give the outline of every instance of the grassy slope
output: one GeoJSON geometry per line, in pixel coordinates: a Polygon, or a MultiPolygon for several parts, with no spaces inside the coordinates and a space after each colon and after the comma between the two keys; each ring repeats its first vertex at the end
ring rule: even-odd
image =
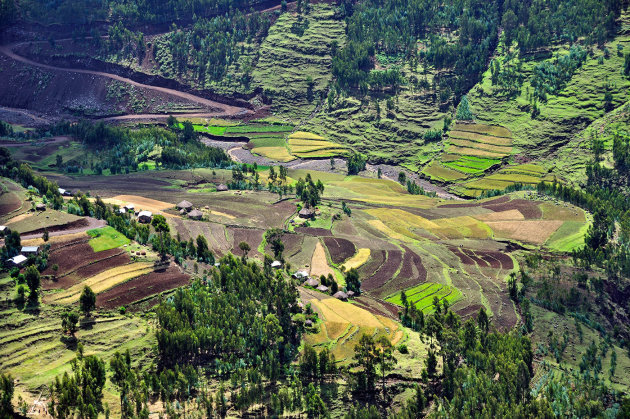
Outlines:
{"type": "Polygon", "coordinates": [[[315,83],[314,94],[316,98],[326,88],[332,77],[330,67],[332,59],[330,55],[332,41],[336,41],[341,47],[344,42],[344,22],[334,19],[334,8],[327,4],[316,4],[311,6],[311,12],[303,18],[302,22],[308,21],[308,25],[302,36],[291,31],[292,25],[298,24],[298,16],[293,13],[283,13],[270,29],[267,37],[260,47],[260,57],[253,73],[254,83],[266,89],[273,101],[272,107],[273,111],[291,119],[299,120],[311,114],[317,105],[318,99],[307,101],[307,76],[311,77],[315,83]]]}
{"type": "MultiPolygon", "coordinates": [[[[526,78],[518,96],[514,98],[501,96],[496,87],[491,86],[490,71],[486,71],[481,82],[470,91],[469,98],[473,112],[479,121],[491,124],[503,125],[512,131],[514,139],[514,145],[519,148],[525,157],[539,159],[540,163],[549,168],[554,168],[558,174],[570,180],[578,179],[585,162],[583,158],[573,159],[575,146],[572,140],[592,122],[605,114],[603,99],[604,93],[604,86],[607,81],[612,85],[613,104],[618,107],[630,98],[630,81],[622,75],[623,58],[617,55],[617,45],[621,43],[626,53],[630,44],[626,29],[629,17],[626,13],[623,17],[621,34],[606,44],[610,52],[609,57],[600,64],[597,60],[605,54],[602,50],[595,48],[586,61],[558,96],[550,96],[547,104],[539,104],[540,114],[535,120],[530,117],[528,92],[533,92],[530,83],[531,71],[541,60],[524,61],[522,73],[526,78]],[[560,153],[552,154],[559,149],[560,153]]],[[[565,53],[567,45],[553,52],[565,53]]]]}

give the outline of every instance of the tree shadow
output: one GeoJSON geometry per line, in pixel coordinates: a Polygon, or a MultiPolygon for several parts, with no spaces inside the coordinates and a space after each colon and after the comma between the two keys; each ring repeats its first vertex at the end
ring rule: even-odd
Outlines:
{"type": "Polygon", "coordinates": [[[80,320],[79,324],[79,328],[83,330],[89,330],[93,329],[95,323],[95,319],[94,318],[90,316],[91,317],[85,317],[80,320]]]}
{"type": "Polygon", "coordinates": [[[74,351],[76,351],[78,342],[78,340],[75,335],[67,336],[69,335],[64,335],[60,337],[60,341],[65,345],[67,349],[74,351]]]}

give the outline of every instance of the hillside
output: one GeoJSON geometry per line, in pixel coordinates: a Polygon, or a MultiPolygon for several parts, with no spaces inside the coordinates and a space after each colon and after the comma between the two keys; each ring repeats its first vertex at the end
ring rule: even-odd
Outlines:
{"type": "Polygon", "coordinates": [[[0,417],[345,417],[349,418],[484,417],[630,417],[630,41],[630,2],[577,0],[538,1],[336,0],[142,0],[0,0],[0,267],[0,417]]]}

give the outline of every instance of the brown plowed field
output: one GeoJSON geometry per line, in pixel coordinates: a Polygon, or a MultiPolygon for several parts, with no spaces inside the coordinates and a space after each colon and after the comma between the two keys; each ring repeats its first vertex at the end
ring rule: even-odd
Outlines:
{"type": "Polygon", "coordinates": [[[537,203],[533,201],[521,199],[515,199],[508,202],[504,202],[498,203],[493,201],[492,203],[485,203],[482,207],[497,212],[507,211],[516,209],[516,210],[520,211],[527,220],[534,219],[540,219],[542,216],[542,211],[537,203]]]}
{"type": "Polygon", "coordinates": [[[258,247],[261,243],[263,238],[263,230],[255,229],[239,228],[235,228],[231,227],[227,229],[232,237],[232,253],[239,256],[242,255],[242,251],[239,249],[239,245],[242,241],[247,242],[252,250],[250,251],[250,255],[256,253],[258,247]]]}
{"type": "Polygon", "coordinates": [[[505,203],[509,201],[511,197],[505,195],[498,198],[482,203],[474,202],[476,203],[453,204],[447,204],[439,206],[439,208],[459,208],[476,207],[481,206],[486,207],[487,205],[491,205],[505,203]]]}
{"type": "MultiPolygon", "coordinates": [[[[48,232],[50,233],[62,231],[78,229],[80,228],[89,226],[89,222],[87,218],[83,218],[64,224],[51,226],[47,228],[48,232]]],[[[22,235],[28,235],[41,234],[46,230],[43,228],[38,228],[40,229],[31,230],[23,232],[22,235]]]]}
{"type": "Polygon", "coordinates": [[[382,287],[386,282],[392,279],[402,261],[402,251],[398,250],[391,250],[387,252],[387,258],[384,264],[373,275],[362,282],[362,290],[369,291],[382,287]]]}
{"type": "Polygon", "coordinates": [[[66,288],[76,282],[76,277],[80,275],[84,278],[88,277],[87,273],[95,271],[100,272],[129,262],[129,258],[124,251],[117,249],[112,249],[100,252],[94,252],[87,239],[66,243],[61,243],[53,245],[50,250],[47,269],[43,271],[43,275],[53,275],[54,273],[52,266],[57,264],[59,268],[56,274],[58,279],[55,281],[45,281],[42,285],[44,289],[66,288]],[[124,257],[117,257],[122,254],[124,257]]]}
{"type": "Polygon", "coordinates": [[[296,229],[295,227],[295,232],[308,235],[320,237],[321,236],[330,236],[331,233],[330,230],[325,229],[321,228],[305,227],[297,227],[296,229]]]}
{"type": "Polygon", "coordinates": [[[504,253],[497,251],[486,251],[486,253],[492,257],[500,262],[501,264],[502,269],[509,270],[513,269],[514,267],[513,261],[511,257],[508,255],[504,253]]]}
{"type": "Polygon", "coordinates": [[[189,276],[181,272],[178,267],[171,264],[168,268],[152,272],[148,274],[142,275],[127,282],[116,286],[98,295],[96,303],[98,307],[107,308],[109,309],[128,305],[134,302],[142,300],[152,295],[179,287],[189,283],[189,276]]]}
{"type": "Polygon", "coordinates": [[[0,195],[0,216],[5,215],[20,208],[21,202],[19,198],[14,192],[8,192],[0,195]]]}
{"type": "MultiPolygon", "coordinates": [[[[302,245],[304,238],[304,236],[298,234],[294,234],[286,233],[288,234],[283,234],[281,239],[284,245],[284,251],[283,253],[285,258],[294,256],[302,250],[302,245]]],[[[270,244],[266,244],[265,250],[269,255],[273,254],[270,244]]]]}
{"type": "Polygon", "coordinates": [[[474,252],[469,249],[462,249],[462,252],[468,256],[480,267],[489,267],[490,265],[484,260],[477,256],[474,252]]]}
{"type": "Polygon", "coordinates": [[[374,299],[367,296],[360,296],[353,300],[356,305],[368,311],[373,314],[391,318],[398,320],[399,308],[392,304],[382,301],[378,301],[374,299]]]}
{"type": "Polygon", "coordinates": [[[463,264],[470,265],[474,265],[475,261],[465,254],[458,248],[454,247],[450,247],[449,250],[457,256],[463,264]]]}
{"type": "Polygon", "coordinates": [[[329,254],[333,263],[335,264],[339,264],[354,255],[356,251],[354,244],[348,240],[342,238],[328,237],[323,238],[325,244],[328,249],[329,254]]]}
{"type": "Polygon", "coordinates": [[[405,251],[401,268],[399,274],[394,278],[386,283],[384,286],[377,290],[373,290],[371,293],[382,298],[397,291],[412,287],[426,281],[427,276],[427,272],[422,263],[420,256],[404,245],[403,247],[405,251]]]}
{"type": "Polygon", "coordinates": [[[371,250],[370,258],[367,263],[361,266],[359,269],[360,278],[366,278],[371,276],[382,266],[386,259],[387,253],[385,250],[371,250]]]}

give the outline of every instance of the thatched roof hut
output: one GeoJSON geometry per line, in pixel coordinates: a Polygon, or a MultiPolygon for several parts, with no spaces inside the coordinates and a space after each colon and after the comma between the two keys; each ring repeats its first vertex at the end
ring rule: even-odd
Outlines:
{"type": "Polygon", "coordinates": [[[310,278],[304,282],[304,284],[305,286],[316,287],[319,285],[319,281],[318,280],[313,278],[310,278]]]}
{"type": "Polygon", "coordinates": [[[180,210],[184,210],[189,211],[193,208],[193,204],[190,202],[186,200],[184,200],[177,204],[176,208],[180,210]]]}
{"type": "Polygon", "coordinates": [[[43,203],[38,203],[35,208],[36,208],[37,211],[45,211],[46,209],[46,205],[43,203]]]}
{"type": "Polygon", "coordinates": [[[216,190],[219,191],[228,191],[228,189],[227,185],[223,184],[220,184],[216,186],[216,190]]]}
{"type": "Polygon", "coordinates": [[[312,209],[308,208],[304,207],[306,208],[301,209],[298,214],[301,218],[309,219],[314,217],[315,213],[312,209]]]}
{"type": "Polygon", "coordinates": [[[328,287],[324,285],[321,285],[317,287],[317,290],[321,292],[325,292],[324,293],[328,292],[328,287]]]}
{"type": "Polygon", "coordinates": [[[339,299],[343,301],[347,301],[348,297],[348,295],[342,291],[338,291],[332,296],[335,298],[339,299]]]}
{"type": "Polygon", "coordinates": [[[188,215],[189,218],[195,220],[201,220],[203,216],[203,213],[200,211],[195,209],[189,212],[188,215]]]}
{"type": "Polygon", "coordinates": [[[349,298],[353,297],[355,296],[355,292],[350,290],[349,289],[346,293],[349,298]]]}

